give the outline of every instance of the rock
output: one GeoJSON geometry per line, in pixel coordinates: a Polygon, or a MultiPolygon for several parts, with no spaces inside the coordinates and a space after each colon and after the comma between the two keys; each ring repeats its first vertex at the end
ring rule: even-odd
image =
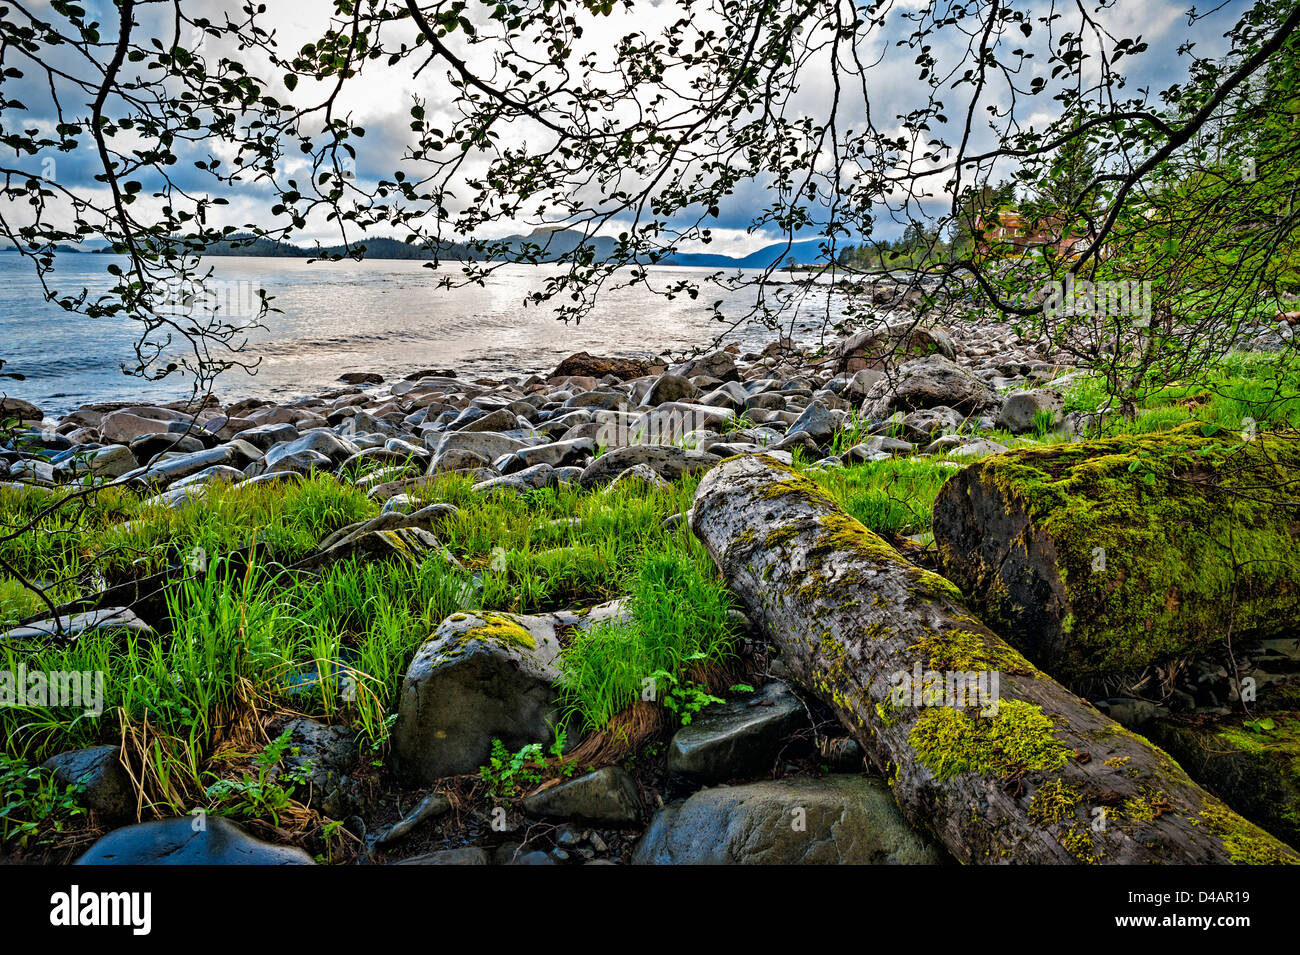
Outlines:
{"type": "Polygon", "coordinates": [[[123,475],[121,481],[133,482],[142,486],[155,486],[166,487],[179,480],[216,466],[225,465],[239,469],[260,458],[261,454],[256,448],[241,441],[232,441],[210,449],[156,460],[149,464],[123,475]]]}
{"type": "Polygon", "coordinates": [[[952,458],[982,458],[1007,452],[1008,448],[1002,444],[988,439],[975,439],[961,442],[946,452],[946,456],[952,458]]]}
{"type": "Polygon", "coordinates": [[[324,550],[320,550],[295,564],[293,569],[317,571],[345,560],[354,560],[366,562],[400,561],[416,567],[433,554],[440,554],[450,562],[455,561],[432,533],[415,526],[400,526],[395,528],[354,534],[324,550]]]}
{"type": "Polygon", "coordinates": [[[591,438],[579,438],[572,440],[560,441],[537,446],[524,448],[495,462],[496,468],[506,475],[539,464],[545,464],[555,468],[585,463],[595,453],[595,441],[591,438]]]}
{"type": "Polygon", "coordinates": [[[529,447],[528,443],[506,435],[492,432],[463,432],[450,432],[438,437],[430,446],[434,456],[429,473],[434,473],[488,465],[502,455],[517,452],[529,447]],[[466,451],[474,457],[467,456],[466,451]]]}
{"type": "Polygon", "coordinates": [[[783,779],[703,790],[658,812],[633,854],[634,865],[816,865],[943,864],[945,854],[907,826],[884,783],[858,776],[783,779]]]}
{"type": "Polygon", "coordinates": [[[836,370],[854,372],[863,369],[877,369],[893,366],[914,358],[936,354],[950,360],[956,359],[955,345],[950,335],[941,330],[923,328],[911,322],[900,322],[862,330],[841,341],[833,352],[836,370]]]}
{"type": "Polygon", "coordinates": [[[137,468],[137,459],[128,447],[121,445],[110,445],[85,452],[78,462],[77,473],[88,471],[96,477],[106,479],[116,479],[137,468]]]}
{"type": "Polygon", "coordinates": [[[721,381],[738,381],[740,376],[733,357],[723,349],[706,356],[670,366],[668,373],[688,379],[703,375],[721,381]]]}
{"type": "Polygon", "coordinates": [[[306,717],[300,717],[289,721],[282,729],[290,732],[291,749],[282,760],[285,768],[305,775],[310,794],[300,794],[298,798],[332,818],[343,819],[357,811],[361,804],[359,787],[350,777],[361,761],[356,731],[345,725],[326,725],[306,717]]]}
{"type": "Polygon", "coordinates": [[[207,446],[197,435],[174,432],[145,433],[132,439],[128,446],[133,455],[142,465],[147,464],[160,454],[172,452],[180,454],[202,452],[207,446]]]}
{"type": "Polygon", "coordinates": [[[233,437],[244,441],[264,452],[277,444],[289,444],[301,437],[298,430],[292,423],[281,423],[260,425],[240,431],[233,437]]]}
{"type": "Polygon", "coordinates": [[[645,404],[652,405],[658,405],[670,402],[678,402],[691,401],[700,395],[700,389],[687,378],[671,374],[664,374],[654,381],[645,399],[645,404]]]}
{"type": "Polygon", "coordinates": [[[45,761],[43,768],[52,771],[57,782],[64,786],[79,784],[85,787],[80,801],[87,807],[103,814],[111,820],[121,820],[135,815],[136,798],[129,776],[120,761],[119,747],[115,745],[105,745],[61,753],[45,761]]]}
{"type": "Polygon", "coordinates": [[[997,418],[997,427],[1019,434],[1035,431],[1039,426],[1039,416],[1051,416],[1050,430],[1054,430],[1064,422],[1063,399],[1059,392],[1047,388],[1012,392],[1005,400],[997,418]]]}
{"type": "Polygon", "coordinates": [[[579,483],[586,490],[605,484],[635,465],[645,465],[666,481],[674,481],[687,474],[706,470],[719,462],[722,458],[713,454],[662,445],[635,445],[614,449],[597,458],[584,469],[579,483]]]}
{"type": "Polygon", "coordinates": [[[896,410],[908,411],[916,409],[944,406],[967,414],[998,406],[999,398],[993,388],[971,373],[943,356],[934,355],[929,357],[907,361],[892,374],[872,387],[864,400],[861,412],[867,417],[877,419],[887,418],[896,410]]]}
{"type": "Polygon", "coordinates": [[[784,439],[776,445],[779,450],[793,443],[792,439],[801,434],[806,435],[819,445],[830,439],[840,425],[840,419],[819,401],[813,401],[790,426],[784,439]]]}
{"type": "Polygon", "coordinates": [[[773,768],[774,760],[792,743],[790,738],[799,728],[808,726],[805,706],[785,683],[773,681],[752,694],[742,694],[730,703],[708,705],[672,737],[666,763],[668,770],[709,784],[738,777],[768,775],[773,768]]]}
{"type": "Polygon", "coordinates": [[[63,637],[69,639],[91,631],[129,630],[141,634],[152,634],[152,629],[132,611],[125,607],[105,607],[96,610],[57,617],[57,627],[54,618],[40,620],[0,633],[0,640],[20,640],[41,639],[52,636],[61,630],[63,637]]]}
{"type": "Polygon", "coordinates": [[[609,766],[540,791],[525,798],[521,806],[525,812],[535,817],[570,820],[582,824],[598,826],[616,826],[633,825],[640,820],[640,800],[637,785],[630,775],[620,767],[609,766]]]}
{"type": "Polygon", "coordinates": [[[621,488],[635,486],[640,494],[648,490],[665,490],[672,486],[656,473],[648,464],[637,464],[621,472],[606,488],[606,493],[615,493],[621,488]]]}
{"type": "Polygon", "coordinates": [[[347,384],[360,385],[367,385],[382,384],[384,380],[383,376],[377,373],[369,372],[346,372],[337,379],[347,384]]]}
{"type": "Polygon", "coordinates": [[[451,849],[440,850],[402,860],[395,864],[402,865],[490,865],[490,860],[488,854],[484,849],[476,847],[463,847],[451,849]]]}
{"type": "Polygon", "coordinates": [[[305,447],[278,456],[265,472],[268,475],[288,474],[307,475],[314,471],[327,472],[334,470],[335,464],[329,457],[317,451],[305,447]]]}
{"type": "Polygon", "coordinates": [[[403,680],[397,720],[392,731],[393,752],[399,773],[414,783],[427,784],[449,775],[475,772],[488,761],[493,739],[500,738],[511,753],[532,742],[548,742],[554,735],[559,646],[552,623],[546,618],[484,612],[480,614],[458,613],[445,620],[416,654],[403,680]]]}
{"type": "Polygon", "coordinates": [[[167,420],[146,417],[123,410],[109,413],[102,418],[99,428],[103,440],[112,443],[128,444],[134,439],[142,435],[169,432],[167,420]]]}
{"type": "Polygon", "coordinates": [[[589,376],[598,380],[611,375],[623,381],[639,377],[646,374],[647,362],[624,359],[595,357],[583,351],[570,356],[562,361],[550,375],[551,379],[569,376],[589,376]]]}
{"type": "Polygon", "coordinates": [[[301,848],[274,845],[255,838],[234,824],[219,816],[208,814],[202,817],[184,817],[141,823],[113,831],[99,840],[76,861],[76,865],[313,865],[313,859],[301,848]]]}
{"type": "Polygon", "coordinates": [[[324,455],[336,467],[360,450],[353,442],[325,429],[316,429],[304,433],[298,438],[283,444],[274,445],[265,454],[265,462],[268,468],[272,467],[281,459],[300,451],[311,451],[324,455]]]}
{"type": "Polygon", "coordinates": [[[517,493],[544,488],[552,485],[555,481],[553,468],[547,464],[538,464],[509,475],[491,478],[474,484],[472,489],[475,493],[488,494],[497,491],[508,491],[517,493]]]}
{"type": "Polygon", "coordinates": [[[0,397],[0,424],[7,420],[16,419],[20,425],[33,423],[38,424],[44,420],[44,414],[40,408],[34,404],[25,400],[14,397],[0,397]]]}
{"type": "Polygon", "coordinates": [[[406,836],[420,824],[443,815],[451,810],[452,804],[446,795],[435,791],[427,794],[414,808],[398,821],[375,835],[371,841],[374,846],[381,846],[394,842],[406,836]]]}
{"type": "Polygon", "coordinates": [[[942,488],[934,504],[933,530],[943,573],[967,594],[978,614],[1029,658],[1049,667],[1062,680],[1122,673],[1223,645],[1225,607],[1233,607],[1233,639],[1279,635],[1292,628],[1300,612],[1300,549],[1286,492],[1266,490],[1300,484],[1300,436],[1262,433],[1249,442],[1231,430],[1205,435],[1199,423],[1164,432],[1015,450],[984,459],[957,472],[942,488]],[[1227,540],[1237,555],[1253,554],[1234,571],[1227,540]]]}
{"type": "Polygon", "coordinates": [[[515,430],[528,427],[528,422],[521,420],[519,416],[505,408],[501,408],[483,415],[466,423],[457,425],[453,423],[450,430],[464,432],[501,432],[515,430]]]}

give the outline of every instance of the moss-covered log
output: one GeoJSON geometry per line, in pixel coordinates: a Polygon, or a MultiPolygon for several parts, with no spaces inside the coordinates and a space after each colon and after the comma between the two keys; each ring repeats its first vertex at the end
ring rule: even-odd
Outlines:
{"type": "Polygon", "coordinates": [[[1270,635],[1300,620],[1300,513],[1293,502],[1300,500],[1300,438],[1260,434],[1248,442],[1235,432],[1206,433],[1196,423],[1168,432],[1022,450],[997,455],[964,469],[945,484],[934,505],[934,532],[943,573],[964,591],[978,615],[1031,659],[1069,684],[1078,678],[1130,670],[1174,656],[1202,651],[1221,641],[1230,628],[1235,635],[1270,635]]]}
{"type": "Polygon", "coordinates": [[[911,824],[930,830],[959,860],[972,863],[1203,863],[1300,862],[1296,853],[1204,792],[1164,753],[1109,719],[1042,673],[974,617],[951,582],[911,564],[841,509],[816,484],[765,456],[732,458],[708,474],[697,491],[691,525],[797,681],[829,704],[883,772],[911,824]]]}

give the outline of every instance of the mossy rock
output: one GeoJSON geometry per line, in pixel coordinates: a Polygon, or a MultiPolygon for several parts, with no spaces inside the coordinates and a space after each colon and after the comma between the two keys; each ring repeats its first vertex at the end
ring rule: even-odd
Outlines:
{"type": "Polygon", "coordinates": [[[1260,435],[1248,442],[1236,433],[1190,424],[1173,431],[1014,451],[988,458],[957,473],[942,489],[934,506],[934,532],[943,573],[961,589],[983,620],[1056,678],[1066,680],[1128,671],[1179,655],[1205,651],[1223,641],[1231,606],[1234,635],[1271,636],[1300,618],[1300,546],[1294,533],[1300,521],[1290,490],[1300,478],[1300,437],[1260,435]]]}

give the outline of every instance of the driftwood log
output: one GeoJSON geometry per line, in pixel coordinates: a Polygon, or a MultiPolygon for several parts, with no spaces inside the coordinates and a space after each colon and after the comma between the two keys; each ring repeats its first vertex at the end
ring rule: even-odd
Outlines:
{"type": "Polygon", "coordinates": [[[910,823],[931,833],[965,863],[1300,863],[1298,853],[1238,815],[1194,783],[1164,752],[1113,722],[1039,670],[973,616],[950,581],[911,564],[843,510],[812,481],[764,455],[725,460],[702,480],[695,498],[691,525],[798,683],[828,704],[884,774],[910,823]]]}
{"type": "Polygon", "coordinates": [[[976,613],[1028,657],[1071,686],[1084,678],[1131,671],[1178,656],[1204,652],[1232,636],[1267,636],[1292,629],[1300,613],[1300,436],[1215,431],[1193,424],[1168,432],[1022,449],[989,457],[962,470],[946,482],[935,502],[933,526],[942,573],[967,594],[976,613]]]}

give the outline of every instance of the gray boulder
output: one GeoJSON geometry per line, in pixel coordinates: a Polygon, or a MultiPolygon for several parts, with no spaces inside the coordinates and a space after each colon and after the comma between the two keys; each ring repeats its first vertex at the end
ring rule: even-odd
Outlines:
{"type": "Polygon", "coordinates": [[[119,758],[119,748],[114,745],[104,745],[57,754],[44,762],[42,767],[51,771],[57,782],[64,786],[79,784],[85,788],[80,801],[87,807],[103,814],[110,819],[120,820],[133,816],[136,806],[135,795],[128,775],[119,758]]]}
{"type": "Polygon", "coordinates": [[[209,814],[201,817],[185,817],[141,823],[113,831],[99,840],[76,861],[75,865],[313,865],[313,859],[301,848],[275,845],[255,838],[233,823],[219,816],[209,814]]]}
{"type": "Polygon", "coordinates": [[[684,801],[664,808],[657,814],[633,854],[633,864],[789,865],[796,864],[937,864],[945,861],[943,854],[906,824],[886,784],[860,776],[838,775],[819,778],[799,777],[702,790],[684,801]]]}
{"type": "Polygon", "coordinates": [[[703,782],[720,782],[737,777],[769,774],[776,759],[790,744],[792,734],[807,725],[807,716],[803,704],[787,685],[779,681],[773,681],[751,694],[744,695],[730,702],[707,706],[687,725],[678,730],[671,740],[667,758],[668,770],[703,782]]]}
{"type": "Polygon", "coordinates": [[[609,766],[530,795],[523,800],[522,807],[526,813],[535,817],[570,820],[578,823],[599,826],[618,826],[635,824],[640,819],[640,799],[636,783],[628,773],[619,767],[609,766]]]}
{"type": "Polygon", "coordinates": [[[1012,392],[1005,400],[997,419],[997,427],[1019,434],[1034,431],[1040,414],[1044,416],[1051,415],[1051,429],[1061,426],[1064,420],[1063,409],[1063,399],[1060,393],[1047,388],[1012,392]]]}
{"type": "Polygon", "coordinates": [[[722,458],[714,454],[663,445],[633,445],[628,447],[614,449],[597,458],[583,470],[580,483],[583,488],[589,489],[606,484],[629,468],[638,465],[645,465],[666,481],[674,481],[689,473],[706,470],[719,462],[722,458]]]}
{"type": "Polygon", "coordinates": [[[556,665],[560,651],[553,624],[548,618],[483,612],[455,614],[445,620],[417,652],[403,680],[397,720],[392,731],[393,752],[399,773],[415,784],[427,784],[446,776],[474,772],[488,761],[493,739],[498,738],[513,752],[530,743],[551,740],[557,716],[555,686],[561,678],[556,665]]]}
{"type": "Polygon", "coordinates": [[[863,402],[862,413],[869,418],[885,419],[898,410],[906,411],[943,406],[968,414],[999,406],[999,399],[995,390],[975,375],[941,355],[934,355],[909,361],[901,365],[896,372],[873,385],[863,402]]]}

